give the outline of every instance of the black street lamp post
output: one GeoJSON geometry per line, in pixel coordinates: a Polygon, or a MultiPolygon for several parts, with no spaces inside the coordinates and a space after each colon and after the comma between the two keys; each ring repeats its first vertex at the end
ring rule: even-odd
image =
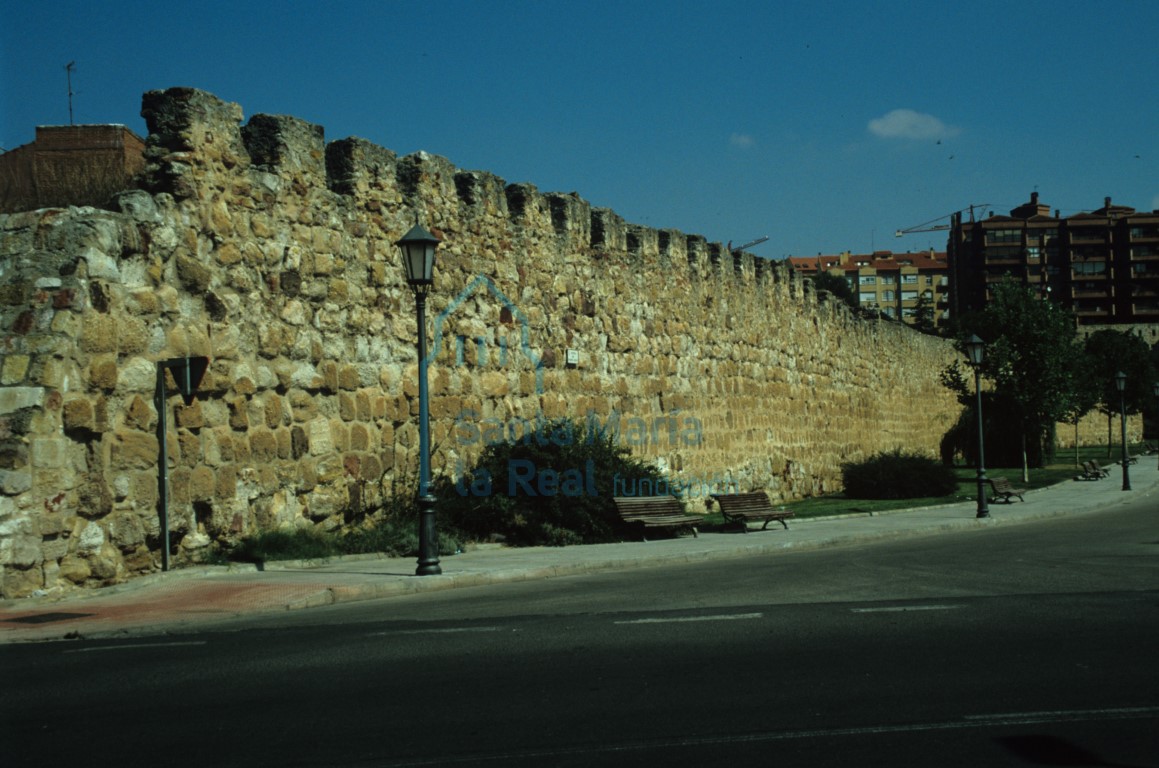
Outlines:
{"type": "Polygon", "coordinates": [[[430,448],[425,305],[427,295],[432,285],[435,256],[440,240],[417,223],[396,243],[402,252],[408,282],[416,297],[418,349],[420,462],[417,502],[419,510],[419,557],[416,575],[438,575],[442,573],[439,563],[435,505],[435,500],[430,491],[430,448]]]}
{"type": "Polygon", "coordinates": [[[1153,393],[1157,400],[1159,400],[1159,380],[1153,384],[1153,393]]]}
{"type": "Polygon", "coordinates": [[[970,365],[973,369],[975,378],[978,445],[977,480],[977,518],[989,518],[986,485],[987,480],[985,472],[982,401],[980,385],[981,375],[981,366],[983,359],[984,343],[977,335],[973,335],[964,342],[970,365]]]}
{"type": "Polygon", "coordinates": [[[1127,377],[1124,372],[1120,371],[1115,374],[1115,384],[1120,396],[1121,433],[1122,455],[1122,473],[1123,479],[1122,486],[1122,490],[1127,491],[1131,490],[1128,465],[1127,433],[1126,428],[1125,393],[1126,381],[1127,377]]]}

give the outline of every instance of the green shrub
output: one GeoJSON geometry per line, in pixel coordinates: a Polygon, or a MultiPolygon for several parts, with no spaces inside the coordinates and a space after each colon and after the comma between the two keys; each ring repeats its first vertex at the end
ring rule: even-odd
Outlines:
{"type": "Polygon", "coordinates": [[[847,498],[870,499],[901,499],[945,496],[955,492],[958,486],[956,476],[952,468],[931,457],[896,449],[891,452],[883,452],[863,461],[843,465],[842,474],[847,498]]]}
{"type": "Polygon", "coordinates": [[[541,423],[517,440],[486,445],[477,463],[457,478],[444,477],[434,483],[440,519],[475,541],[500,538],[513,545],[559,545],[618,541],[620,526],[612,495],[651,495],[669,490],[664,477],[654,466],[632,456],[627,448],[617,445],[613,436],[593,425],[562,419],[541,423]]]}
{"type": "Polygon", "coordinates": [[[323,559],[334,556],[340,553],[332,537],[312,528],[297,528],[299,529],[267,531],[244,539],[229,552],[229,558],[234,561],[258,563],[279,560],[290,560],[323,559]]]}

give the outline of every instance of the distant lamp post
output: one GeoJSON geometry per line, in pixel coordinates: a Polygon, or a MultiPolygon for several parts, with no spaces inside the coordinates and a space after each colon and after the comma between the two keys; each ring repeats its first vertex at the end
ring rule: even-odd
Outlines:
{"type": "Polygon", "coordinates": [[[1159,400],[1159,380],[1151,385],[1151,394],[1156,396],[1156,400],[1159,400]]]}
{"type": "Polygon", "coordinates": [[[981,368],[984,352],[984,342],[976,335],[972,335],[964,344],[970,365],[973,369],[975,378],[978,444],[977,479],[977,518],[989,518],[989,512],[987,499],[986,484],[987,480],[985,472],[982,402],[980,385],[981,375],[981,368]]]}
{"type": "Polygon", "coordinates": [[[440,240],[417,223],[397,242],[402,254],[408,282],[416,297],[419,373],[419,405],[420,463],[417,502],[419,510],[419,557],[416,575],[438,575],[442,573],[439,563],[435,505],[435,500],[430,491],[430,450],[425,303],[432,285],[435,256],[440,240]]]}
{"type": "Polygon", "coordinates": [[[1159,380],[1153,384],[1153,393],[1157,400],[1159,400],[1159,380]]]}
{"type": "Polygon", "coordinates": [[[1127,491],[1131,490],[1128,465],[1127,433],[1126,429],[1125,392],[1127,376],[1124,372],[1120,371],[1115,374],[1115,385],[1120,397],[1121,434],[1122,452],[1122,473],[1123,479],[1122,490],[1127,491]]]}

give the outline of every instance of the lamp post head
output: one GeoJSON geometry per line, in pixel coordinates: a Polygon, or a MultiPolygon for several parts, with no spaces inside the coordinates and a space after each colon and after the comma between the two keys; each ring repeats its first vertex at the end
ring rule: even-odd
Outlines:
{"type": "Polygon", "coordinates": [[[417,292],[428,290],[433,282],[433,273],[436,251],[441,240],[417,223],[395,244],[401,249],[408,284],[417,292]]]}
{"type": "Polygon", "coordinates": [[[965,348],[970,365],[974,367],[980,366],[983,360],[984,350],[984,342],[976,334],[970,336],[964,343],[965,348]]]}
{"type": "Polygon", "coordinates": [[[1153,393],[1158,399],[1159,397],[1159,381],[1158,381],[1153,384],[1153,393]]]}
{"type": "Polygon", "coordinates": [[[1121,393],[1125,391],[1127,375],[1122,371],[1118,371],[1114,377],[1116,389],[1121,393]]]}

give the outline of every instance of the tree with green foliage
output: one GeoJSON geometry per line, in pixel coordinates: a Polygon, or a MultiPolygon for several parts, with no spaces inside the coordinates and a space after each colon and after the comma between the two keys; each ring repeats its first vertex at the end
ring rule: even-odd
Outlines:
{"type": "Polygon", "coordinates": [[[1114,417],[1120,416],[1120,396],[1115,381],[1115,374],[1121,371],[1126,374],[1126,384],[1122,399],[1127,415],[1142,412],[1153,398],[1152,387],[1156,379],[1156,371],[1149,345],[1140,337],[1130,332],[1111,329],[1103,329],[1090,334],[1083,343],[1093,389],[1097,394],[1097,401],[1100,412],[1107,416],[1108,432],[1108,452],[1115,443],[1112,426],[1114,417]]]}
{"type": "Polygon", "coordinates": [[[845,278],[830,272],[819,271],[809,277],[813,282],[816,291],[828,291],[856,310],[859,306],[858,298],[853,289],[845,278]]]}
{"type": "Polygon", "coordinates": [[[1099,405],[1101,393],[1094,374],[1094,365],[1086,348],[1076,345],[1074,355],[1068,364],[1073,389],[1063,419],[1074,426],[1074,455],[1076,468],[1081,467],[1079,447],[1079,423],[1083,417],[1099,405]]]}
{"type": "Polygon", "coordinates": [[[1041,298],[1031,288],[1012,282],[994,284],[991,298],[984,310],[962,318],[958,346],[964,353],[964,339],[974,333],[986,343],[981,372],[983,377],[993,382],[993,398],[1007,401],[1016,418],[1021,450],[1023,482],[1029,481],[1029,465],[1042,466],[1047,451],[1053,447],[1053,428],[1073,409],[1075,384],[1069,363],[1076,353],[1076,330],[1073,316],[1059,305],[1041,298]]]}
{"type": "Polygon", "coordinates": [[[911,326],[924,333],[936,333],[937,329],[935,321],[935,306],[933,301],[927,294],[922,294],[917,300],[913,309],[911,326]]]}

